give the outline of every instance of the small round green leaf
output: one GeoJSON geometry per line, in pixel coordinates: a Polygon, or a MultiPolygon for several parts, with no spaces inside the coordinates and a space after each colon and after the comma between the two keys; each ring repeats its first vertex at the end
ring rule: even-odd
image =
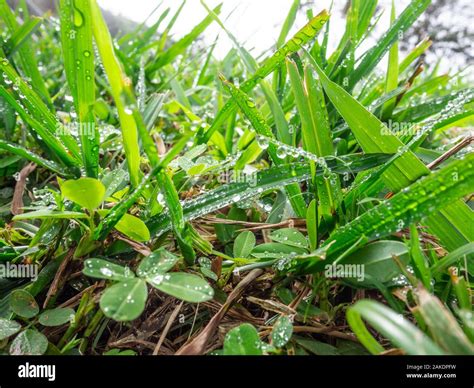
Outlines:
{"type": "MultiPolygon", "coordinates": [[[[149,230],[144,222],[138,218],[132,215],[126,213],[117,223],[115,226],[115,229],[132,239],[139,242],[145,242],[150,240],[150,234],[149,230]]],[[[99,210],[98,212],[103,218],[111,211],[107,210],[99,210]]]]}
{"type": "Polygon", "coordinates": [[[275,323],[273,327],[271,335],[272,343],[275,347],[280,348],[287,344],[287,343],[291,338],[293,331],[293,325],[290,319],[286,316],[281,316],[275,323]]]}
{"type": "Polygon", "coordinates": [[[252,232],[248,231],[244,231],[238,235],[234,242],[233,251],[234,257],[239,258],[245,258],[249,256],[255,246],[256,242],[255,236],[252,232]]]}
{"type": "Polygon", "coordinates": [[[2,318],[0,318],[0,341],[5,339],[17,333],[21,329],[21,325],[18,322],[2,318]]]}
{"type": "Polygon", "coordinates": [[[263,355],[261,341],[257,331],[252,325],[245,323],[229,331],[226,336],[224,342],[224,355],[263,355]]]}
{"type": "Polygon", "coordinates": [[[100,300],[100,307],[106,316],[117,321],[130,321],[138,318],[144,309],[147,298],[147,288],[146,283],[143,279],[133,278],[118,283],[106,289],[100,300]]]}
{"type": "Polygon", "coordinates": [[[130,268],[119,265],[100,259],[89,259],[85,261],[84,266],[83,273],[87,276],[100,279],[105,279],[109,280],[122,281],[130,279],[135,277],[134,273],[130,269],[130,268]]]}
{"type": "Polygon", "coordinates": [[[19,289],[13,291],[10,296],[10,306],[13,312],[18,315],[24,318],[32,318],[39,313],[39,307],[33,296],[25,290],[19,289]]]}
{"type": "Polygon", "coordinates": [[[46,337],[41,333],[35,330],[31,329],[27,329],[18,335],[12,342],[10,346],[10,355],[43,355],[46,351],[48,347],[48,341],[46,337]]]}
{"type": "Polygon", "coordinates": [[[142,260],[137,270],[137,275],[141,277],[152,277],[157,274],[162,274],[172,269],[179,259],[177,256],[169,252],[165,248],[160,248],[149,255],[142,260]]]}
{"type": "Polygon", "coordinates": [[[84,177],[77,180],[68,180],[62,183],[61,187],[61,191],[64,197],[91,211],[99,207],[103,201],[106,189],[103,184],[99,180],[92,178],[84,177]]]}
{"type": "Polygon", "coordinates": [[[304,235],[296,229],[290,228],[284,228],[273,231],[270,235],[270,237],[274,242],[278,242],[287,245],[295,247],[304,248],[308,248],[308,241],[304,235]]]}
{"type": "Polygon", "coordinates": [[[57,308],[55,309],[47,310],[42,313],[39,317],[39,323],[45,326],[59,326],[72,321],[74,317],[75,313],[73,309],[69,308],[57,308]]]}
{"type": "Polygon", "coordinates": [[[147,279],[149,283],[161,291],[182,300],[193,303],[198,303],[207,301],[213,298],[214,294],[214,291],[207,281],[196,275],[179,272],[175,273],[159,274],[147,279]]]}

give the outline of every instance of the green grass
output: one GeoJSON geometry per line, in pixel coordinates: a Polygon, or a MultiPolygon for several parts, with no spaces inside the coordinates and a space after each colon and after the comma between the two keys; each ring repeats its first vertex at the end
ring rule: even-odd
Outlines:
{"type": "Polygon", "coordinates": [[[430,4],[430,0],[414,0],[402,11],[393,1],[390,24],[371,48],[361,53],[381,16],[376,1],[351,0],[344,33],[333,50],[328,46],[334,33],[329,10],[308,10],[306,25],[297,25],[300,0],[288,1],[288,14],[270,52],[257,59],[227,27],[221,4],[213,9],[201,1],[207,16],[179,40],[170,39],[176,25],[183,22],[184,1],[174,14],[159,4],[153,25],[143,22],[124,35],[111,36],[96,0],[60,0],[58,17],[33,18],[0,0],[3,39],[0,50],[0,181],[0,265],[26,265],[39,270],[36,278],[0,277],[0,354],[120,354],[111,343],[131,334],[144,322],[153,322],[174,310],[167,325],[143,340],[157,345],[156,350],[129,344],[131,354],[203,354],[209,349],[220,355],[311,354],[473,354],[472,288],[474,273],[473,158],[468,132],[473,123],[474,91],[468,74],[442,73],[421,63],[424,54],[436,43],[426,39],[404,53],[399,42],[430,4]],[[222,60],[215,59],[214,46],[198,41],[210,25],[216,25],[234,46],[222,60]],[[219,324],[224,313],[233,326],[219,324]],[[239,302],[239,314],[227,313],[239,302]],[[223,340],[213,334],[226,329],[223,340]]]}

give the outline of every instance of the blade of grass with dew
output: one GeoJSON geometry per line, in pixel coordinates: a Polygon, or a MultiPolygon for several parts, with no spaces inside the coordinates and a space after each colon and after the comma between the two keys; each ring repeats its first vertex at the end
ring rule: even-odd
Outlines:
{"type": "Polygon", "coordinates": [[[4,73],[3,80],[6,87],[0,86],[2,95],[7,99],[10,104],[22,117],[43,139],[47,138],[48,146],[60,155],[61,159],[69,166],[76,165],[80,159],[80,150],[75,139],[69,132],[65,130],[55,115],[48,107],[41,98],[18,74],[6,58],[0,58],[0,70],[4,73]]]}
{"type": "MultiPolygon", "coordinates": [[[[283,24],[278,38],[276,44],[276,50],[280,49],[285,43],[289,34],[291,29],[295,23],[301,1],[299,0],[293,0],[292,4],[285,20],[283,24]]],[[[273,77],[273,89],[278,96],[281,96],[282,90],[281,90],[285,83],[286,73],[285,67],[280,65],[278,69],[274,72],[273,77]]]]}
{"type": "MultiPolygon", "coordinates": [[[[417,123],[427,118],[437,114],[444,108],[448,106],[455,108],[454,104],[460,105],[460,104],[464,105],[474,101],[474,88],[468,88],[458,91],[456,91],[441,97],[430,99],[430,100],[413,107],[408,107],[395,113],[392,117],[393,120],[399,122],[408,121],[413,123],[417,123]]],[[[448,113],[452,114],[452,110],[448,113]]]]}
{"type": "Polygon", "coordinates": [[[410,239],[409,243],[410,253],[411,259],[413,263],[414,270],[418,277],[422,282],[425,288],[430,289],[432,288],[431,281],[432,278],[428,263],[423,253],[422,248],[420,245],[420,242],[418,230],[416,224],[412,224],[410,227],[410,239]]]}
{"type": "Polygon", "coordinates": [[[431,273],[436,274],[447,269],[449,267],[454,265],[463,259],[474,253],[474,242],[465,245],[449,253],[441,259],[431,266],[431,273]]]}
{"type": "Polygon", "coordinates": [[[428,38],[426,38],[416,46],[401,62],[399,68],[400,73],[403,73],[415,60],[421,56],[431,47],[432,43],[432,41],[428,38]]]}
{"type": "Polygon", "coordinates": [[[168,40],[169,34],[176,22],[183,9],[186,2],[186,0],[183,0],[169,21],[160,38],[157,42],[158,44],[158,52],[160,53],[164,51],[166,44],[168,40]]]}
{"type": "MultiPolygon", "coordinates": [[[[38,92],[51,109],[52,106],[51,99],[48,90],[42,77],[39,71],[36,59],[34,55],[34,51],[28,42],[25,41],[18,50],[20,57],[21,66],[25,74],[27,74],[31,78],[31,82],[36,92],[38,92]]],[[[11,35],[14,35],[20,27],[16,17],[7,3],[6,0],[0,0],[0,14],[4,21],[11,35]]]]}
{"type": "Polygon", "coordinates": [[[33,17],[28,20],[24,22],[24,24],[19,27],[6,43],[5,50],[10,58],[11,56],[21,48],[23,43],[27,42],[30,37],[38,30],[42,23],[43,19],[39,17],[33,17]]]}
{"type": "Polygon", "coordinates": [[[41,138],[41,140],[46,146],[50,157],[54,158],[65,166],[78,171],[77,167],[79,167],[79,161],[71,156],[68,151],[58,139],[55,135],[50,132],[42,123],[37,121],[29,114],[25,110],[24,106],[19,103],[12,94],[7,91],[4,87],[0,85],[0,94],[28,125],[32,129],[36,136],[41,138]]]}
{"type": "MultiPolygon", "coordinates": [[[[231,204],[259,196],[266,191],[274,190],[295,183],[302,182],[311,178],[312,174],[310,163],[300,163],[288,164],[277,166],[255,173],[255,179],[250,182],[235,182],[227,184],[191,200],[183,202],[184,221],[190,221],[223,208],[231,204]]],[[[366,170],[379,165],[388,159],[388,155],[376,154],[378,155],[341,157],[337,159],[331,158],[326,158],[326,162],[328,166],[334,173],[341,174],[366,170]]],[[[164,233],[170,229],[170,221],[168,213],[163,213],[150,219],[147,225],[152,233],[164,233]]],[[[322,174],[323,170],[319,166],[315,174],[322,174]]]]}
{"type": "Polygon", "coordinates": [[[367,32],[371,19],[375,11],[377,3],[377,0],[367,0],[363,1],[359,0],[353,0],[349,9],[348,14],[345,32],[333,54],[329,58],[325,69],[328,74],[332,74],[338,67],[338,63],[340,65],[344,63],[344,72],[343,77],[350,73],[353,69],[355,58],[355,50],[366,32],[367,32]]]}
{"type": "MultiPolygon", "coordinates": [[[[232,97],[251,123],[257,134],[269,138],[273,138],[273,134],[271,129],[267,124],[256,107],[255,103],[241,90],[239,89],[222,77],[221,80],[228,89],[232,97]]],[[[306,213],[306,205],[299,186],[297,184],[293,184],[286,187],[286,190],[294,211],[300,217],[304,217],[306,213]]],[[[277,150],[274,144],[269,144],[268,152],[274,164],[278,165],[284,163],[284,160],[279,157],[277,153],[277,150]]]]}
{"type": "MultiPolygon", "coordinates": [[[[295,99],[296,104],[302,123],[303,148],[309,152],[319,157],[333,155],[334,151],[323,93],[321,87],[314,78],[310,70],[307,66],[304,71],[304,80],[300,75],[296,64],[292,61],[287,61],[287,66],[295,99]]],[[[328,176],[316,176],[315,181],[318,191],[318,195],[321,205],[322,216],[330,219],[335,212],[338,205],[339,190],[340,184],[337,179],[332,183],[328,176]]]]}
{"type": "Polygon", "coordinates": [[[462,160],[454,161],[444,168],[421,179],[389,199],[372,208],[360,216],[333,233],[324,245],[328,247],[328,258],[322,262],[312,262],[302,263],[303,272],[309,272],[318,271],[348,249],[356,242],[365,237],[368,241],[394,233],[415,222],[421,221],[435,211],[442,209],[454,201],[468,194],[474,190],[474,153],[462,160]],[[456,174],[458,179],[452,179],[456,174]],[[429,197],[425,193],[430,193],[429,197]]]}
{"type": "MultiPolygon", "coordinates": [[[[392,46],[389,51],[389,58],[387,68],[387,72],[385,89],[385,93],[388,93],[392,91],[397,88],[398,84],[399,69],[398,66],[399,59],[399,55],[398,40],[392,46]]],[[[382,117],[388,117],[393,111],[395,107],[396,99],[394,99],[386,103],[385,103],[382,109],[382,117]]],[[[392,0],[391,20],[391,24],[393,24],[396,18],[395,0],[392,0]]]]}
{"type": "Polygon", "coordinates": [[[79,121],[79,135],[82,147],[82,155],[85,171],[88,177],[97,178],[99,173],[99,134],[96,128],[93,107],[95,102],[94,61],[94,53],[92,41],[92,20],[89,2],[85,0],[60,0],[61,39],[66,76],[73,98],[79,121]],[[71,39],[72,33],[76,39],[71,39]]]}
{"type": "MultiPolygon", "coordinates": [[[[330,81],[313,59],[312,63],[319,75],[323,86],[329,98],[351,129],[358,142],[365,152],[374,153],[372,152],[396,153],[403,149],[403,144],[396,136],[392,135],[387,127],[340,86],[330,81]]],[[[439,214],[435,215],[426,220],[427,224],[449,250],[454,249],[474,239],[474,233],[471,228],[473,217],[472,211],[461,201],[456,201],[439,214]],[[470,219],[471,223],[463,222],[466,218],[470,219]]],[[[391,167],[384,173],[383,178],[385,183],[392,191],[396,192],[402,189],[423,175],[429,174],[429,169],[409,150],[395,161],[391,167]]]]}
{"type": "MultiPolygon", "coordinates": [[[[159,54],[155,61],[151,66],[147,67],[147,73],[151,73],[172,62],[176,57],[184,52],[196,39],[200,35],[207,29],[214,19],[209,14],[204,20],[195,27],[191,32],[175,43],[163,53],[159,54]]],[[[217,14],[221,11],[222,5],[218,5],[213,11],[217,14]]]]}
{"type": "Polygon", "coordinates": [[[374,328],[386,337],[396,346],[402,348],[408,355],[441,355],[446,354],[433,341],[408,320],[400,316],[400,314],[378,302],[370,300],[361,300],[347,309],[347,320],[352,330],[360,341],[372,354],[376,355],[381,353],[385,350],[375,339],[367,329],[362,319],[363,318],[374,328]]]}
{"type": "Polygon", "coordinates": [[[383,36],[376,45],[371,48],[361,59],[357,67],[351,74],[349,78],[349,91],[363,78],[374,70],[377,65],[382,59],[385,54],[398,39],[401,34],[408,30],[411,26],[419,17],[430,4],[432,0],[413,0],[399,16],[394,22],[390,28],[383,36]]]}
{"type": "Polygon", "coordinates": [[[0,149],[4,150],[13,154],[20,156],[25,159],[35,163],[42,167],[46,168],[62,177],[68,177],[70,174],[64,170],[61,166],[52,161],[43,158],[37,155],[31,151],[25,148],[13,143],[0,139],[0,149]]]}
{"type": "MultiPolygon", "coordinates": [[[[277,133],[277,139],[287,144],[291,144],[292,140],[292,136],[289,132],[289,127],[285,117],[285,115],[273,90],[267,82],[264,79],[260,80],[260,85],[265,96],[268,104],[273,115],[277,133]]],[[[201,0],[201,4],[205,7],[208,12],[225,32],[233,43],[239,54],[248,72],[253,74],[257,71],[258,65],[256,60],[252,56],[238,41],[233,34],[229,31],[218,17],[206,4],[203,0],[201,0]]]]}
{"type": "MultiPolygon", "coordinates": [[[[324,10],[315,17],[292,37],[283,47],[278,50],[270,57],[263,61],[253,76],[241,84],[240,88],[243,92],[247,93],[254,89],[260,80],[265,78],[283,63],[286,57],[298,51],[301,47],[315,38],[329,18],[328,12],[324,10]]],[[[219,112],[210,127],[203,131],[198,132],[196,139],[197,144],[207,143],[214,132],[218,130],[227,120],[230,116],[237,108],[236,102],[230,99],[219,112]]]]}
{"type": "Polygon", "coordinates": [[[114,52],[114,48],[111,36],[96,0],[92,0],[90,3],[93,33],[101,59],[111,87],[111,92],[116,105],[120,121],[124,147],[130,176],[130,180],[133,186],[139,185],[140,167],[140,154],[138,140],[138,131],[137,126],[129,100],[133,93],[131,89],[130,84],[114,52]]]}

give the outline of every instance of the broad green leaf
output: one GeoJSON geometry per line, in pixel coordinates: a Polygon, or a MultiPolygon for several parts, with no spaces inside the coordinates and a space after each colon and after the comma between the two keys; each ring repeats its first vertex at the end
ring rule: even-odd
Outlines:
{"type": "Polygon", "coordinates": [[[389,340],[396,346],[401,348],[409,355],[443,355],[444,353],[433,341],[409,321],[389,308],[378,302],[370,300],[361,300],[347,310],[347,318],[349,325],[360,341],[372,354],[379,354],[385,350],[375,339],[366,328],[362,318],[389,340]]]}
{"type": "Polygon", "coordinates": [[[61,185],[61,191],[64,197],[76,203],[82,207],[92,211],[99,207],[104,198],[105,192],[105,187],[101,182],[93,178],[88,178],[84,177],[77,180],[70,180],[64,181],[61,185]]]}
{"type": "MultiPolygon", "coordinates": [[[[408,250],[404,243],[395,241],[378,241],[368,245],[343,259],[338,263],[345,265],[358,265],[362,266],[365,275],[377,280],[382,283],[393,283],[402,273],[393,256],[395,256],[402,264],[407,265],[409,261],[408,250]]],[[[352,284],[362,286],[372,286],[371,279],[360,282],[356,279],[347,278],[352,284]]]]}
{"type": "Polygon", "coordinates": [[[32,318],[36,316],[39,312],[39,307],[33,296],[25,290],[21,289],[13,290],[10,296],[10,306],[12,311],[16,314],[24,318],[32,318]]]}
{"type": "Polygon", "coordinates": [[[274,241],[287,245],[295,247],[304,248],[308,248],[308,241],[304,235],[296,229],[292,228],[281,228],[283,229],[278,229],[271,232],[269,237],[274,241]]]}
{"type": "Polygon", "coordinates": [[[296,343],[311,353],[315,355],[328,356],[339,355],[337,348],[329,344],[323,342],[310,339],[307,339],[299,337],[295,337],[296,343]]]}
{"type": "Polygon", "coordinates": [[[104,314],[104,315],[117,321],[130,321],[138,318],[144,309],[148,294],[146,283],[144,280],[136,278],[131,278],[117,283],[106,289],[100,300],[100,306],[104,314]]]}
{"type": "Polygon", "coordinates": [[[256,243],[256,239],[254,234],[250,231],[244,231],[239,234],[235,240],[233,248],[234,257],[239,258],[245,258],[249,256],[256,243]]]}
{"type": "Polygon", "coordinates": [[[146,279],[153,286],[161,291],[184,301],[194,303],[199,303],[207,301],[213,298],[214,292],[206,280],[196,275],[185,273],[176,272],[174,273],[160,274],[160,273],[152,275],[152,277],[146,279]]]}
{"type": "Polygon", "coordinates": [[[281,348],[286,345],[291,338],[293,331],[293,325],[290,319],[286,316],[282,316],[277,319],[274,325],[271,333],[272,345],[278,348],[281,348]]]}
{"type": "Polygon", "coordinates": [[[46,351],[48,347],[48,341],[46,337],[41,333],[35,330],[31,329],[27,329],[19,334],[12,342],[10,346],[10,354],[13,355],[34,356],[43,355],[46,351]]]}
{"type": "Polygon", "coordinates": [[[256,329],[250,324],[245,323],[229,331],[224,340],[224,355],[263,355],[260,338],[256,329]]]}
{"type": "Polygon", "coordinates": [[[0,318],[0,341],[2,341],[7,338],[15,334],[21,330],[21,326],[18,322],[14,321],[8,319],[0,318]]]}
{"type": "Polygon", "coordinates": [[[161,274],[165,273],[173,268],[179,260],[179,257],[173,254],[164,248],[160,248],[153,252],[142,260],[137,270],[137,275],[144,278],[150,278],[157,274],[161,274]]]}
{"type": "Polygon", "coordinates": [[[100,259],[87,259],[84,263],[84,267],[83,271],[84,275],[95,278],[102,279],[118,281],[126,281],[135,277],[133,271],[131,271],[129,267],[125,267],[117,264],[112,263],[108,261],[100,259]]]}
{"type": "Polygon", "coordinates": [[[75,315],[74,309],[70,308],[54,308],[56,309],[47,310],[43,312],[39,315],[39,323],[44,326],[60,326],[67,323],[71,322],[75,315]]]}

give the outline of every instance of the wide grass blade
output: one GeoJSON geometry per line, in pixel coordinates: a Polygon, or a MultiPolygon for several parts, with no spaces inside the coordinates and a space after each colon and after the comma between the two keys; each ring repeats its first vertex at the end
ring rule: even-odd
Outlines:
{"type": "Polygon", "coordinates": [[[137,124],[133,116],[133,110],[137,108],[133,106],[133,93],[130,82],[123,71],[122,67],[115,54],[112,39],[99,7],[96,0],[91,0],[90,3],[91,16],[93,21],[92,25],[93,33],[97,48],[109,82],[111,87],[111,93],[116,105],[120,122],[123,141],[130,176],[130,180],[133,186],[138,186],[140,178],[140,153],[138,141],[138,131],[137,124]]]}
{"type": "Polygon", "coordinates": [[[95,82],[94,51],[92,41],[92,20],[89,2],[85,0],[61,0],[60,6],[61,24],[61,37],[66,76],[74,101],[79,120],[79,126],[78,130],[82,146],[82,156],[86,175],[97,179],[99,172],[99,134],[95,124],[93,107],[95,102],[95,82]]]}

